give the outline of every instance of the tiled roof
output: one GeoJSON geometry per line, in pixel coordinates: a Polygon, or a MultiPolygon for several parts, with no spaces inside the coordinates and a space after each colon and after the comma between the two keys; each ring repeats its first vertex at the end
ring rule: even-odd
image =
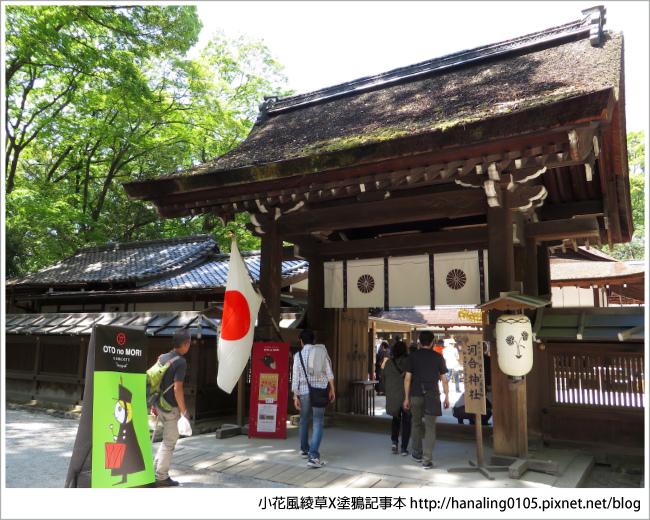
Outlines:
{"type": "MultiPolygon", "coordinates": [[[[405,137],[426,136],[434,147],[440,145],[449,129],[530,110],[568,99],[613,89],[618,92],[621,73],[623,39],[621,33],[605,32],[601,44],[594,46],[590,43],[588,18],[515,39],[462,52],[307,94],[267,102],[264,115],[245,141],[235,149],[216,159],[186,171],[171,174],[167,177],[227,171],[249,166],[263,165],[340,150],[357,148],[405,137]]],[[[551,123],[539,120],[540,115],[535,111],[527,121],[537,129],[551,123]]],[[[467,138],[468,143],[484,139],[478,126],[467,138]]],[[[255,180],[264,180],[280,174],[277,168],[271,168],[255,180]]]]}
{"type": "Polygon", "coordinates": [[[220,320],[208,317],[197,311],[183,311],[181,312],[143,312],[121,313],[56,313],[34,314],[7,314],[5,321],[5,330],[7,334],[90,335],[93,324],[136,327],[144,327],[145,334],[152,336],[172,336],[175,331],[184,327],[189,329],[192,337],[209,336],[217,336],[220,320]]]}
{"type": "MultiPolygon", "coordinates": [[[[142,290],[167,290],[190,289],[204,289],[226,286],[230,254],[225,254],[211,256],[204,262],[197,266],[172,276],[169,276],[140,288],[142,290]]],[[[302,279],[308,274],[308,261],[283,261],[281,275],[283,282],[289,283],[296,278],[302,279]]],[[[241,254],[254,280],[259,282],[261,260],[260,251],[241,252],[241,254]]]]}
{"type": "MultiPolygon", "coordinates": [[[[79,250],[72,256],[42,270],[8,282],[8,284],[17,287],[52,287],[56,296],[71,293],[78,294],[78,287],[84,288],[87,294],[109,289],[97,286],[97,282],[133,282],[124,287],[111,289],[112,292],[133,292],[216,289],[226,287],[230,254],[221,254],[212,234],[187,237],[83,248],[79,250]],[[76,286],[77,290],[71,292],[71,286],[76,286]]],[[[284,287],[308,277],[308,262],[303,260],[287,260],[282,262],[281,280],[284,287]]],[[[245,251],[241,254],[255,282],[260,280],[261,251],[245,251]]]]}
{"type": "Polygon", "coordinates": [[[573,340],[596,341],[643,341],[645,336],[644,326],[645,320],[643,307],[620,307],[616,308],[546,308],[538,310],[533,328],[533,333],[537,339],[544,341],[553,340],[560,341],[573,340]]]}
{"type": "Polygon", "coordinates": [[[212,234],[176,238],[88,247],[77,250],[74,255],[55,264],[17,279],[8,281],[6,285],[36,285],[79,284],[98,282],[134,282],[139,283],[169,275],[181,269],[185,269],[220,250],[212,234]]]}

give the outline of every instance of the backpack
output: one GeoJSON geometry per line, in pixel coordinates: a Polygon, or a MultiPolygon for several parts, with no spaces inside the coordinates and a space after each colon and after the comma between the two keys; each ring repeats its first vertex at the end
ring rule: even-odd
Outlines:
{"type": "Polygon", "coordinates": [[[307,364],[309,375],[316,378],[326,372],[327,367],[327,363],[331,363],[326,347],[322,344],[314,344],[310,350],[307,364]]]}
{"type": "Polygon", "coordinates": [[[146,372],[146,399],[148,407],[159,405],[164,411],[172,411],[172,406],[164,399],[163,394],[173,387],[173,383],[167,388],[163,390],[160,386],[162,383],[163,376],[169,367],[177,360],[181,358],[181,356],[176,356],[163,364],[160,363],[160,356],[158,359],[146,372]]]}

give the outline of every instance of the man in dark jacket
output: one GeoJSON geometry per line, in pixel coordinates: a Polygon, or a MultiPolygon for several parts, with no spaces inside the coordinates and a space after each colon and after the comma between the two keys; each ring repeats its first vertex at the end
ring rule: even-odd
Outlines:
{"type": "Polygon", "coordinates": [[[432,349],[435,335],[430,331],[421,331],[419,338],[422,348],[410,354],[407,359],[404,383],[405,395],[404,408],[412,411],[412,446],[413,450],[412,457],[416,462],[422,462],[423,469],[429,469],[433,466],[432,457],[436,436],[436,415],[425,414],[424,389],[436,393],[439,399],[438,381],[442,381],[445,396],[444,405],[445,409],[449,408],[449,393],[446,364],[442,355],[432,349]],[[424,449],[422,444],[424,436],[424,449]]]}

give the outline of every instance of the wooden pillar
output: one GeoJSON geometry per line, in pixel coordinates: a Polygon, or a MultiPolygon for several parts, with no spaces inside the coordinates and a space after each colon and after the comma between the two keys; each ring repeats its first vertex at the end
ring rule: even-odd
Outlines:
{"type": "MultiPolygon", "coordinates": [[[[282,266],[282,240],[277,231],[277,222],[273,221],[264,227],[264,233],[261,237],[260,275],[258,287],[265,301],[261,304],[258,316],[258,322],[255,332],[255,341],[278,341],[282,338],[275,327],[279,327],[280,315],[281,274],[282,266]]],[[[246,419],[245,409],[247,405],[245,395],[247,367],[237,383],[237,426],[243,426],[246,419]]]]}
{"type": "MultiPolygon", "coordinates": [[[[501,189],[501,206],[488,208],[488,247],[489,295],[490,299],[498,298],[501,292],[511,291],[515,289],[515,265],[513,243],[513,217],[508,205],[509,191],[501,189]]],[[[510,381],[498,365],[498,353],[491,358],[497,362],[492,365],[493,421],[494,454],[504,456],[519,456],[519,430],[516,418],[517,416],[518,404],[516,396],[520,394],[511,390],[509,385],[510,381]]],[[[493,327],[501,311],[491,311],[489,316],[490,326],[487,336],[492,346],[496,346],[496,342],[492,335],[493,327]]]]}
{"type": "Polygon", "coordinates": [[[332,359],[335,368],[334,372],[337,397],[335,404],[335,411],[342,412],[352,412],[352,396],[351,381],[366,379],[367,355],[366,345],[368,334],[368,309],[360,308],[353,309],[335,309],[335,316],[336,324],[333,328],[336,332],[333,341],[331,352],[333,352],[332,359]]]}
{"type": "Polygon", "coordinates": [[[265,340],[275,341],[279,340],[274,323],[279,325],[280,317],[280,304],[282,257],[282,240],[277,231],[277,222],[273,221],[266,228],[261,240],[261,262],[259,288],[266,302],[261,305],[257,323],[265,340]]]}
{"type": "Polygon", "coordinates": [[[307,322],[308,327],[315,330],[322,330],[323,326],[322,322],[324,310],[324,264],[322,258],[314,256],[309,258],[308,289],[308,299],[307,322]]]}
{"type": "Polygon", "coordinates": [[[538,269],[538,248],[534,239],[527,239],[525,243],[526,247],[525,254],[525,268],[523,282],[523,293],[530,296],[539,296],[538,269]]]}
{"type": "Polygon", "coordinates": [[[538,284],[538,296],[547,296],[550,298],[551,292],[550,256],[549,253],[548,244],[542,243],[537,249],[537,262],[538,284]]]}
{"type": "Polygon", "coordinates": [[[374,354],[376,350],[375,342],[375,338],[377,337],[376,327],[376,323],[377,322],[373,321],[371,330],[369,335],[368,356],[368,361],[367,365],[368,371],[368,379],[370,380],[374,379],[374,354]]]}
{"type": "Polygon", "coordinates": [[[500,207],[492,207],[488,209],[488,245],[489,299],[499,298],[501,292],[514,290],[515,273],[513,241],[513,222],[512,215],[508,207],[508,190],[502,190],[502,203],[500,207]]]}
{"type": "Polygon", "coordinates": [[[190,350],[187,355],[188,359],[189,376],[187,385],[184,385],[184,395],[189,415],[189,419],[193,425],[196,418],[196,403],[199,384],[199,373],[201,369],[201,359],[204,349],[204,340],[195,338],[192,339],[190,350]]]}

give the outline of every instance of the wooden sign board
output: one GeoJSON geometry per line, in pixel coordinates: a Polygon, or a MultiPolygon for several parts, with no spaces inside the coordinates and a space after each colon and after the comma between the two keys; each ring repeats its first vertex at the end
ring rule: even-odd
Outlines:
{"type": "Polygon", "coordinates": [[[475,344],[473,345],[463,345],[464,384],[465,386],[465,412],[484,415],[486,411],[485,384],[485,371],[483,355],[483,349],[481,344],[475,344]]]}

